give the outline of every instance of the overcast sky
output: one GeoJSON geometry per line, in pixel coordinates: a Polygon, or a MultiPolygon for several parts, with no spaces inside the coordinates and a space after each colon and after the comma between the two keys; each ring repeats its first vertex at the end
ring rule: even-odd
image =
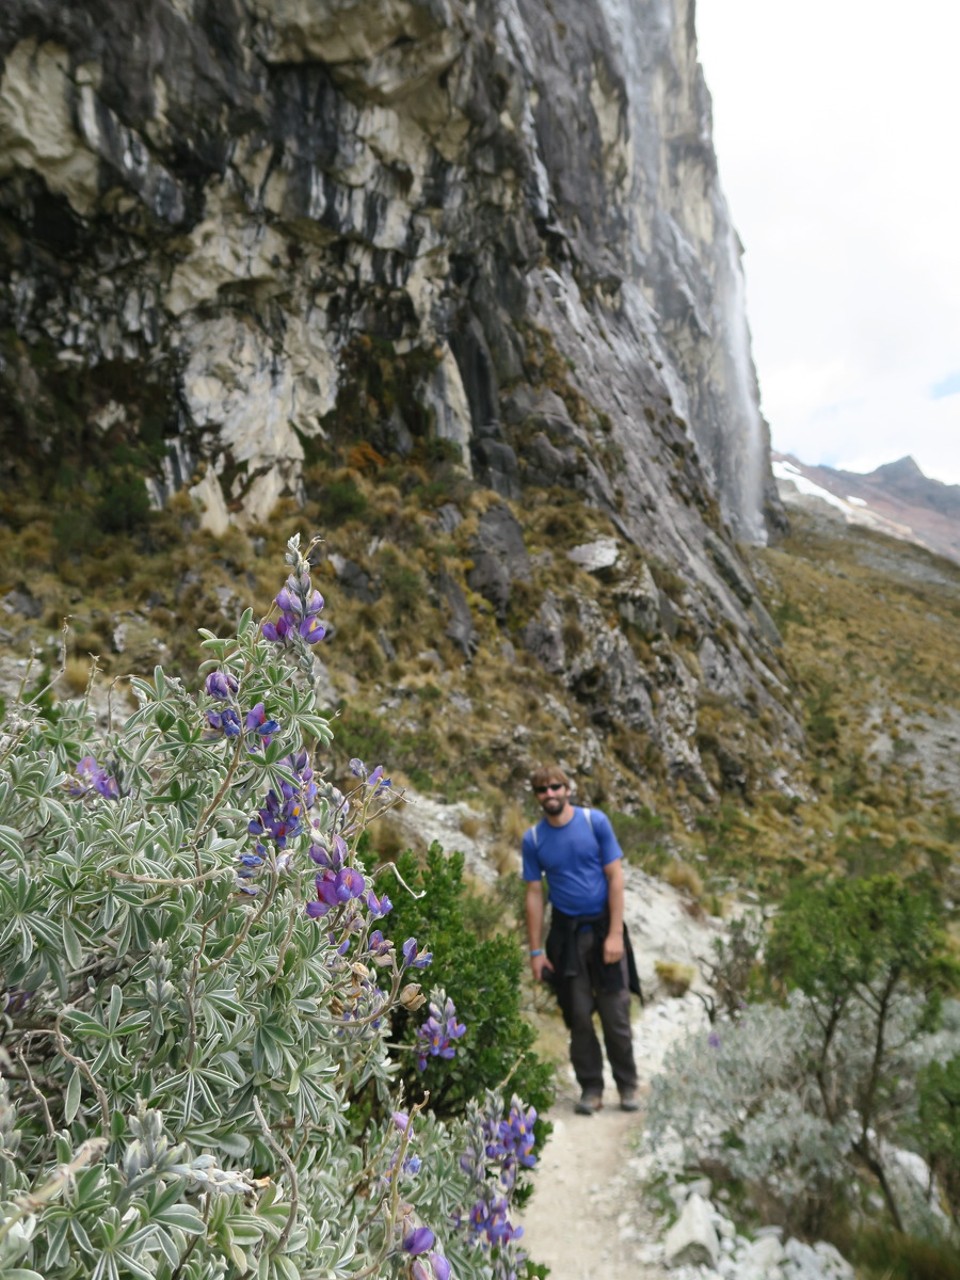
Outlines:
{"type": "Polygon", "coordinates": [[[960,50],[960,4],[955,0],[914,0],[910,6],[885,6],[869,0],[696,0],[700,58],[714,103],[714,137],[724,191],[744,247],[748,313],[765,417],[770,421],[774,448],[814,462],[863,472],[911,453],[928,476],[960,484],[960,50]]]}

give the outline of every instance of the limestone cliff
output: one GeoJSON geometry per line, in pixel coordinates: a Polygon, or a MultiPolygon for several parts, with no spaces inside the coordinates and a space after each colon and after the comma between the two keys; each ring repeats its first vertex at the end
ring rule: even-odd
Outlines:
{"type": "Polygon", "coordinates": [[[207,528],[267,519],[281,497],[303,498],[304,462],[337,441],[364,441],[380,459],[411,457],[428,440],[498,498],[476,529],[469,576],[432,575],[464,653],[474,645],[470,592],[487,599],[505,625],[514,584],[530,580],[523,511],[563,491],[605,517],[614,546],[581,550],[583,570],[605,580],[605,596],[578,602],[581,643],[564,642],[560,603],[547,591],[513,637],[586,702],[603,701],[608,722],[651,736],[671,766],[711,794],[697,745],[697,710],[706,694],[770,713],[779,733],[795,731],[774,655],[776,636],[737,553],[735,538],[761,542],[778,514],[744,314],[738,244],[718,185],[707,92],[697,60],[693,0],[73,0],[9,0],[0,13],[0,364],[4,486],[13,489],[71,456],[127,457],[146,471],[154,503],[183,488],[199,503],[207,528]],[[674,653],[678,631],[695,656],[685,664],[674,653]]]}

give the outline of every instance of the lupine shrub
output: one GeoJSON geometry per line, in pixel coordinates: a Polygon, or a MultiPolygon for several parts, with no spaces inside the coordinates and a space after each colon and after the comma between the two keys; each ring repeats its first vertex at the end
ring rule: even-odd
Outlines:
{"type": "Polygon", "coordinates": [[[441,1120],[424,1095],[405,1102],[396,1085],[417,1058],[441,1076],[471,1044],[471,1028],[442,990],[424,990],[430,959],[427,939],[390,932],[390,896],[405,892],[389,868],[374,876],[359,866],[356,849],[367,821],[390,802],[391,789],[380,768],[363,766],[349,795],[325,782],[319,769],[332,737],[314,692],[312,647],[322,638],[321,600],[296,536],[288,545],[289,578],[262,626],[247,611],[229,640],[203,632],[202,688],[196,693],[158,667],[152,680],[133,679],[138,708],[122,723],[100,732],[85,701],[65,702],[50,719],[38,699],[9,708],[0,733],[0,1274],[7,1280],[316,1280],[321,1277],[510,1278],[521,1266],[511,1202],[533,1162],[533,1108],[490,1091],[441,1120]],[[393,1012],[400,1007],[413,1017],[414,1037],[399,1048],[389,1040],[393,1012]],[[358,1120],[356,1100],[372,1092],[378,1103],[358,1120]]]}
{"type": "MultiPolygon", "coordinates": [[[[959,1052],[960,1032],[956,1001],[940,999],[953,980],[935,902],[917,886],[906,886],[887,876],[859,881],[804,883],[788,896],[774,926],[768,952],[768,978],[789,988],[781,1004],[753,1004],[673,1049],[652,1088],[648,1127],[655,1143],[673,1134],[678,1156],[689,1164],[726,1173],[754,1190],[756,1204],[779,1205],[777,1212],[795,1228],[815,1231],[855,1187],[879,1189],[894,1230],[936,1230],[936,1215],[918,1184],[903,1175],[895,1153],[897,1144],[922,1155],[930,1153],[934,1125],[922,1123],[920,1081],[948,1085],[923,1071],[959,1052]]],[[[949,1134],[940,1129],[941,1151],[949,1152],[949,1134]]]]}

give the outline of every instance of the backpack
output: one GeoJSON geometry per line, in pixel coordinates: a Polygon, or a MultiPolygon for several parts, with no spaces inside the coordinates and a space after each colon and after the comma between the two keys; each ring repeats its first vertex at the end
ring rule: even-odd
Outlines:
{"type": "MultiPolygon", "coordinates": [[[[539,844],[538,823],[529,828],[528,834],[530,835],[533,848],[536,850],[539,844]]],[[[586,818],[592,832],[595,836],[592,818],[592,809],[584,807],[580,809],[586,818]]]]}

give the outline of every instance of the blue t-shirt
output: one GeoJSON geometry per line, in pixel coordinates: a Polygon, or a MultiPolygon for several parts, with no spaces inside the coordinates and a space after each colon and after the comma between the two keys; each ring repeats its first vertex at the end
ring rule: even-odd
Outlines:
{"type": "Polygon", "coordinates": [[[589,820],[582,808],[577,807],[571,820],[562,827],[553,827],[544,819],[525,833],[522,843],[523,880],[534,883],[546,874],[551,900],[560,913],[572,916],[593,916],[602,913],[608,902],[608,888],[604,867],[622,857],[622,852],[608,819],[602,812],[591,808],[589,820]]]}

